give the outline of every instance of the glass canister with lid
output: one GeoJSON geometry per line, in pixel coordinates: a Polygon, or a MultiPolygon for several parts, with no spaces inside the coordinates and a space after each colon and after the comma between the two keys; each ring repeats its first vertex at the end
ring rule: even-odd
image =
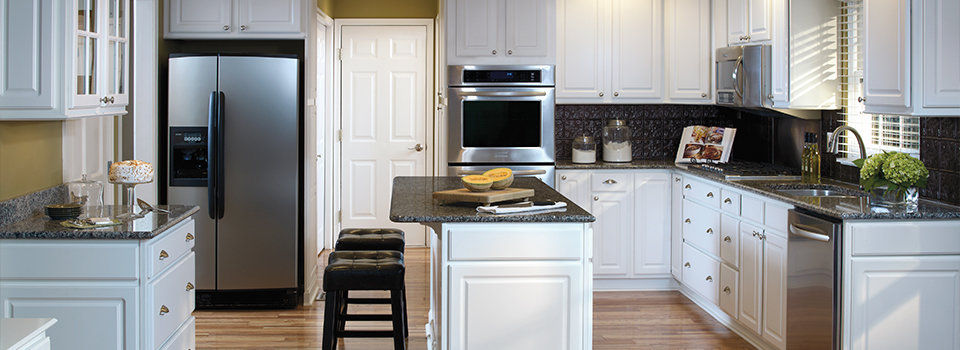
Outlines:
{"type": "Polygon", "coordinates": [[[104,204],[104,186],[102,182],[88,179],[87,174],[82,174],[82,180],[70,182],[66,184],[68,190],[70,203],[82,204],[83,208],[82,217],[95,217],[100,216],[102,208],[104,204]]]}
{"type": "Polygon", "coordinates": [[[596,156],[597,146],[593,137],[585,135],[583,135],[574,139],[572,143],[572,159],[573,163],[596,163],[596,156]]]}
{"type": "Polygon", "coordinates": [[[618,119],[611,119],[603,129],[602,139],[603,141],[603,161],[608,162],[632,162],[631,131],[624,120],[618,119]]]}

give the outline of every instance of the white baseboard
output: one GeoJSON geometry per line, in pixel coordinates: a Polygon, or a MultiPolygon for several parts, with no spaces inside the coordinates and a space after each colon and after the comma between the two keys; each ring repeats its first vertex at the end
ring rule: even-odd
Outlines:
{"type": "Polygon", "coordinates": [[[692,301],[709,314],[716,320],[738,335],[752,345],[759,349],[770,350],[777,350],[777,347],[765,341],[752,331],[743,326],[720,308],[685,286],[680,285],[678,291],[692,301]]]}
{"type": "Polygon", "coordinates": [[[593,291],[652,291],[656,290],[661,291],[677,290],[679,285],[673,278],[666,277],[666,278],[630,279],[593,279],[593,291]]]}

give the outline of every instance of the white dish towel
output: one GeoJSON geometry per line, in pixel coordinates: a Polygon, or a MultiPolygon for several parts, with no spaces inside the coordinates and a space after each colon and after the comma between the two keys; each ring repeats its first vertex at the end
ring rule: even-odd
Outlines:
{"type": "Polygon", "coordinates": [[[499,214],[511,214],[533,212],[538,212],[551,211],[564,208],[568,205],[564,202],[557,202],[552,205],[521,207],[515,207],[501,208],[498,206],[480,206],[475,209],[480,213],[499,214]]]}

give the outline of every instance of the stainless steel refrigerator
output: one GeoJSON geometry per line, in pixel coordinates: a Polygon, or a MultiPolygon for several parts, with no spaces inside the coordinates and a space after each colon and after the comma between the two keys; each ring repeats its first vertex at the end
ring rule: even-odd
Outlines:
{"type": "Polygon", "coordinates": [[[297,58],[214,55],[171,55],[169,66],[167,122],[169,126],[168,133],[167,193],[168,203],[200,205],[201,211],[195,216],[197,231],[197,307],[295,306],[302,294],[300,212],[300,138],[299,63],[297,58]]]}

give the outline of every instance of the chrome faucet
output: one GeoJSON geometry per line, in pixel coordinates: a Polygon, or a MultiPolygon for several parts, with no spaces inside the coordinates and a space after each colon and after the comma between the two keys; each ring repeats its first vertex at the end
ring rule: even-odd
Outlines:
{"type": "Polygon", "coordinates": [[[827,143],[827,152],[829,153],[838,154],[839,135],[844,131],[851,131],[857,140],[858,141],[860,156],[861,159],[865,159],[867,156],[864,143],[862,137],[857,131],[857,130],[847,125],[842,125],[835,129],[832,134],[827,143]]]}

